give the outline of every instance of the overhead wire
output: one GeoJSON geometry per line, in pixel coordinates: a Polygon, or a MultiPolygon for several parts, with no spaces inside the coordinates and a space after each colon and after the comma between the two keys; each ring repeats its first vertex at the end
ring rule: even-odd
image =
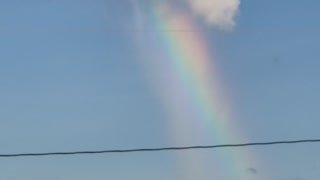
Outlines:
{"type": "Polygon", "coordinates": [[[320,139],[305,139],[303,140],[284,141],[262,142],[249,143],[237,144],[222,144],[218,145],[198,146],[192,146],[176,147],[172,147],[150,148],[128,149],[105,150],[89,151],[81,151],[59,152],[54,152],[34,153],[30,153],[8,154],[0,154],[0,158],[21,157],[25,157],[46,156],[55,156],[62,155],[60,156],[73,155],[82,155],[97,154],[118,153],[124,153],[143,152],[147,152],[168,151],[175,151],[205,149],[227,148],[247,147],[248,146],[265,146],[290,144],[311,143],[320,143],[320,139]]]}

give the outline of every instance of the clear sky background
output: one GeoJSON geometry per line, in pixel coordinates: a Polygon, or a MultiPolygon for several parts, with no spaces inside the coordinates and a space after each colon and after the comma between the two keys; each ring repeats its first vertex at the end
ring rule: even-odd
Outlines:
{"type": "MultiPolygon", "coordinates": [[[[150,84],[145,68],[141,65],[135,42],[134,31],[135,20],[132,4],[126,0],[98,0],[94,1],[84,0],[34,0],[24,1],[14,0],[8,1],[0,0],[0,153],[40,152],[113,149],[172,146],[165,110],[150,84]]],[[[320,28],[320,2],[313,0],[294,1],[284,0],[270,0],[266,1],[242,0],[236,26],[232,32],[225,32],[202,24],[207,42],[216,54],[224,83],[228,88],[238,122],[251,141],[266,141],[311,138],[319,138],[320,66],[319,36],[320,28]]],[[[38,179],[57,180],[100,180],[104,179],[123,180],[127,179],[144,180],[182,179],[177,172],[181,171],[175,160],[176,154],[185,152],[163,152],[157,153],[113,154],[85,156],[0,159],[0,180],[33,180],[38,179]]],[[[262,163],[261,167],[241,167],[245,173],[258,179],[275,180],[315,180],[320,178],[320,145],[313,144],[287,146],[255,147],[231,150],[255,152],[255,158],[262,163]],[[248,168],[256,169],[256,173],[246,172],[248,168]]],[[[214,156],[215,150],[198,151],[208,156],[214,156]]],[[[207,179],[214,177],[214,167],[210,178],[209,174],[207,179]]]]}

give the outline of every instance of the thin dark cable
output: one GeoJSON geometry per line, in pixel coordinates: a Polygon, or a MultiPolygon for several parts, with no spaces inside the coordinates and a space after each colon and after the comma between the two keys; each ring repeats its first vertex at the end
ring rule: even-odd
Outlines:
{"type": "Polygon", "coordinates": [[[319,143],[320,139],[308,139],[306,140],[285,141],[263,142],[254,143],[236,144],[224,144],[220,145],[200,146],[196,146],[176,147],[154,148],[133,149],[119,150],[112,150],[90,151],[85,151],[63,152],[58,152],[36,153],[32,153],[10,154],[0,154],[0,157],[17,157],[36,156],[44,156],[65,155],[76,155],[93,154],[114,153],[121,153],[140,152],[144,152],[165,151],[172,151],[181,150],[202,149],[209,149],[220,148],[235,147],[256,146],[276,145],[277,144],[287,144],[308,143],[319,143]]]}

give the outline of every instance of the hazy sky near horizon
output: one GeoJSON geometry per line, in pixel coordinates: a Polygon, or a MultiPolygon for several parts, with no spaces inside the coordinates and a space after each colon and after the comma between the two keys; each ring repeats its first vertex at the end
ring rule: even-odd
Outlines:
{"type": "MultiPolygon", "coordinates": [[[[180,144],[172,144],[166,112],[149,80],[148,74],[141,62],[137,46],[136,36],[137,15],[130,0],[107,0],[59,0],[25,1],[13,0],[0,2],[0,154],[32,152],[143,148],[173,146],[180,144]]],[[[232,31],[224,31],[219,26],[206,23],[204,18],[196,18],[208,45],[215,54],[221,77],[232,101],[237,123],[241,125],[241,129],[252,142],[312,138],[319,138],[320,66],[319,35],[320,29],[319,12],[320,2],[312,0],[297,1],[279,0],[260,1],[252,0],[242,0],[237,15],[234,20],[235,25],[232,31]]],[[[68,180],[105,179],[160,180],[167,179],[183,180],[181,175],[183,171],[176,159],[179,153],[187,154],[190,152],[163,152],[155,153],[113,154],[85,156],[59,157],[16,158],[0,159],[0,179],[19,180],[50,179],[68,180]]],[[[320,144],[305,144],[288,146],[257,147],[229,150],[235,153],[242,151],[254,152],[260,167],[240,167],[251,179],[280,180],[315,180],[320,178],[320,159],[317,155],[320,149],[320,144]]],[[[208,157],[213,157],[221,149],[198,151],[208,157]]],[[[136,0],[139,7],[147,9],[146,0],[136,0]]],[[[211,179],[215,177],[213,168],[203,179],[211,179]]],[[[229,173],[220,177],[229,180],[229,173]]],[[[188,142],[193,145],[199,142],[188,142]]]]}

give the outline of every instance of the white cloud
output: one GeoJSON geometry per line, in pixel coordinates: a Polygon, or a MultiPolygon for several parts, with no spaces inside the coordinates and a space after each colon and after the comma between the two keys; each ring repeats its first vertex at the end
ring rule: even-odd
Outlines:
{"type": "Polygon", "coordinates": [[[217,26],[224,29],[229,29],[233,28],[235,24],[234,19],[235,16],[237,15],[240,4],[240,0],[183,0],[188,2],[190,7],[195,14],[203,17],[208,24],[212,25],[217,26]]]}

